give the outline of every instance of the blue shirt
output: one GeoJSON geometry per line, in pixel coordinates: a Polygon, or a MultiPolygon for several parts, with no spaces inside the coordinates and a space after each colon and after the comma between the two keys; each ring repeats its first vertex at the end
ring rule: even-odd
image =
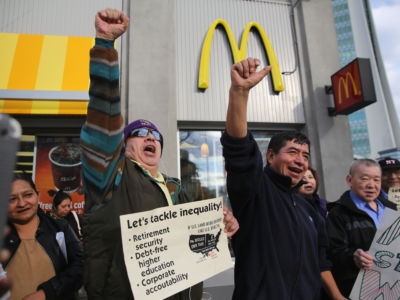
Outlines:
{"type": "Polygon", "coordinates": [[[388,199],[388,194],[382,189],[381,188],[381,193],[384,197],[387,201],[388,199]]]}
{"type": "Polygon", "coordinates": [[[377,212],[371,208],[371,206],[366,202],[362,200],[358,197],[351,191],[350,192],[350,196],[353,201],[358,208],[368,214],[373,220],[375,224],[376,228],[378,228],[382,219],[385,208],[385,206],[377,199],[373,200],[376,202],[377,206],[377,212]]]}

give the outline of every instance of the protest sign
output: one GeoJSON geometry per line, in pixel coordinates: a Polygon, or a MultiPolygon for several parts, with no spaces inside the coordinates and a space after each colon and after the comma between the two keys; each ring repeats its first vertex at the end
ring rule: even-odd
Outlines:
{"type": "Polygon", "coordinates": [[[380,225],[376,233],[370,249],[368,252],[373,258],[373,268],[370,270],[360,270],[349,299],[355,300],[384,299],[400,299],[400,213],[388,208],[386,208],[380,225]]]}
{"type": "Polygon", "coordinates": [[[174,294],[232,267],[232,263],[228,247],[226,234],[224,230],[222,197],[208,200],[199,201],[178,205],[159,208],[149,211],[120,216],[121,229],[124,257],[130,283],[135,299],[163,299],[174,294]]]}
{"type": "Polygon", "coordinates": [[[389,200],[397,205],[397,209],[400,210],[400,187],[393,187],[389,189],[388,194],[388,198],[389,200]]]}

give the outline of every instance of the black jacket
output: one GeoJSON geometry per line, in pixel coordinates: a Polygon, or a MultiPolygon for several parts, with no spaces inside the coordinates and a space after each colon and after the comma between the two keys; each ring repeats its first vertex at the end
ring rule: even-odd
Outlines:
{"type": "Polygon", "coordinates": [[[320,196],[316,193],[315,192],[312,196],[312,199],[306,198],[304,197],[314,208],[322,217],[324,219],[326,219],[328,213],[327,212],[327,207],[328,201],[319,197],[320,196]]]}
{"type": "MultiPolygon", "coordinates": [[[[63,220],[56,220],[46,214],[38,207],[38,214],[40,221],[36,234],[36,239],[47,253],[53,264],[55,270],[56,276],[38,286],[37,290],[43,289],[46,295],[46,300],[67,299],[75,299],[75,294],[82,284],[83,263],[82,256],[82,248],[79,241],[67,222],[63,220]],[[68,264],[64,257],[56,239],[57,232],[63,232],[67,250],[68,264]]],[[[10,223],[11,233],[6,237],[5,246],[11,253],[10,259],[5,264],[6,268],[20,245],[20,239],[14,226],[10,223]]]]}
{"type": "Polygon", "coordinates": [[[325,249],[327,245],[327,238],[322,218],[308,202],[296,193],[297,189],[291,189],[291,179],[275,172],[267,166],[264,170],[260,151],[251,133],[244,138],[235,138],[228,136],[226,131],[221,138],[227,173],[227,188],[234,215],[239,220],[240,228],[233,238],[233,246],[236,257],[235,266],[235,287],[233,299],[279,299],[308,300],[319,299],[321,282],[320,274],[325,256],[325,249]]]}
{"type": "MultiPolygon", "coordinates": [[[[338,201],[329,203],[328,208],[327,228],[329,239],[329,243],[328,256],[333,264],[332,272],[336,282],[340,290],[344,296],[349,296],[358,274],[359,270],[356,266],[353,260],[353,254],[357,249],[361,249],[365,251],[369,249],[377,230],[374,222],[368,214],[358,208],[352,200],[350,196],[350,192],[346,191],[338,201]]],[[[382,197],[377,197],[384,206],[396,210],[396,205],[382,197]]]]}
{"type": "Polygon", "coordinates": [[[81,226],[82,222],[81,216],[77,215],[79,224],[77,222],[72,212],[71,212],[65,217],[64,218],[69,224],[78,238],[79,239],[81,240],[82,237],[81,236],[79,233],[79,227],[77,226],[81,226]]]}

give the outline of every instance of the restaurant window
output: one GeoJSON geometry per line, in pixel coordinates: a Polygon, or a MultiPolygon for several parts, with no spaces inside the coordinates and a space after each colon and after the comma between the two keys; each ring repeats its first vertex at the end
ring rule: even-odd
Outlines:
{"type": "MultiPolygon", "coordinates": [[[[222,153],[222,146],[220,142],[222,131],[196,131],[182,130],[179,132],[180,152],[180,165],[182,185],[184,190],[191,199],[198,200],[208,199],[218,197],[223,197],[225,203],[230,206],[227,195],[226,184],[226,175],[224,163],[224,159],[222,153]]],[[[266,162],[266,151],[271,135],[271,134],[265,131],[252,131],[253,135],[256,140],[261,151],[264,165],[266,162]]]]}

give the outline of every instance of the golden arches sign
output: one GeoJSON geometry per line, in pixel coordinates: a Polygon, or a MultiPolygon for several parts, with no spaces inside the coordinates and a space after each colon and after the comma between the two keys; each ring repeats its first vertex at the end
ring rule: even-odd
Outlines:
{"type": "Polygon", "coordinates": [[[354,79],[351,73],[349,72],[347,72],[345,77],[340,77],[338,85],[338,89],[339,103],[340,105],[342,102],[342,85],[344,88],[346,99],[347,99],[350,97],[349,92],[349,81],[351,81],[353,88],[353,94],[356,95],[359,93],[354,79]]]}
{"type": "Polygon", "coordinates": [[[256,28],[261,38],[264,45],[269,63],[272,67],[271,73],[274,91],[279,92],[284,90],[284,87],[280,71],[274,50],[268,37],[262,27],[256,22],[249,22],[244,29],[241,41],[240,48],[239,48],[229,24],[224,19],[218,19],[213,22],[208,31],[205,39],[203,45],[200,62],[198,83],[198,87],[204,89],[209,88],[209,66],[211,46],[213,35],[216,27],[219,25],[223,26],[227,35],[234,60],[234,64],[242,60],[246,59],[246,54],[248,38],[249,33],[252,28],[256,28]]]}

